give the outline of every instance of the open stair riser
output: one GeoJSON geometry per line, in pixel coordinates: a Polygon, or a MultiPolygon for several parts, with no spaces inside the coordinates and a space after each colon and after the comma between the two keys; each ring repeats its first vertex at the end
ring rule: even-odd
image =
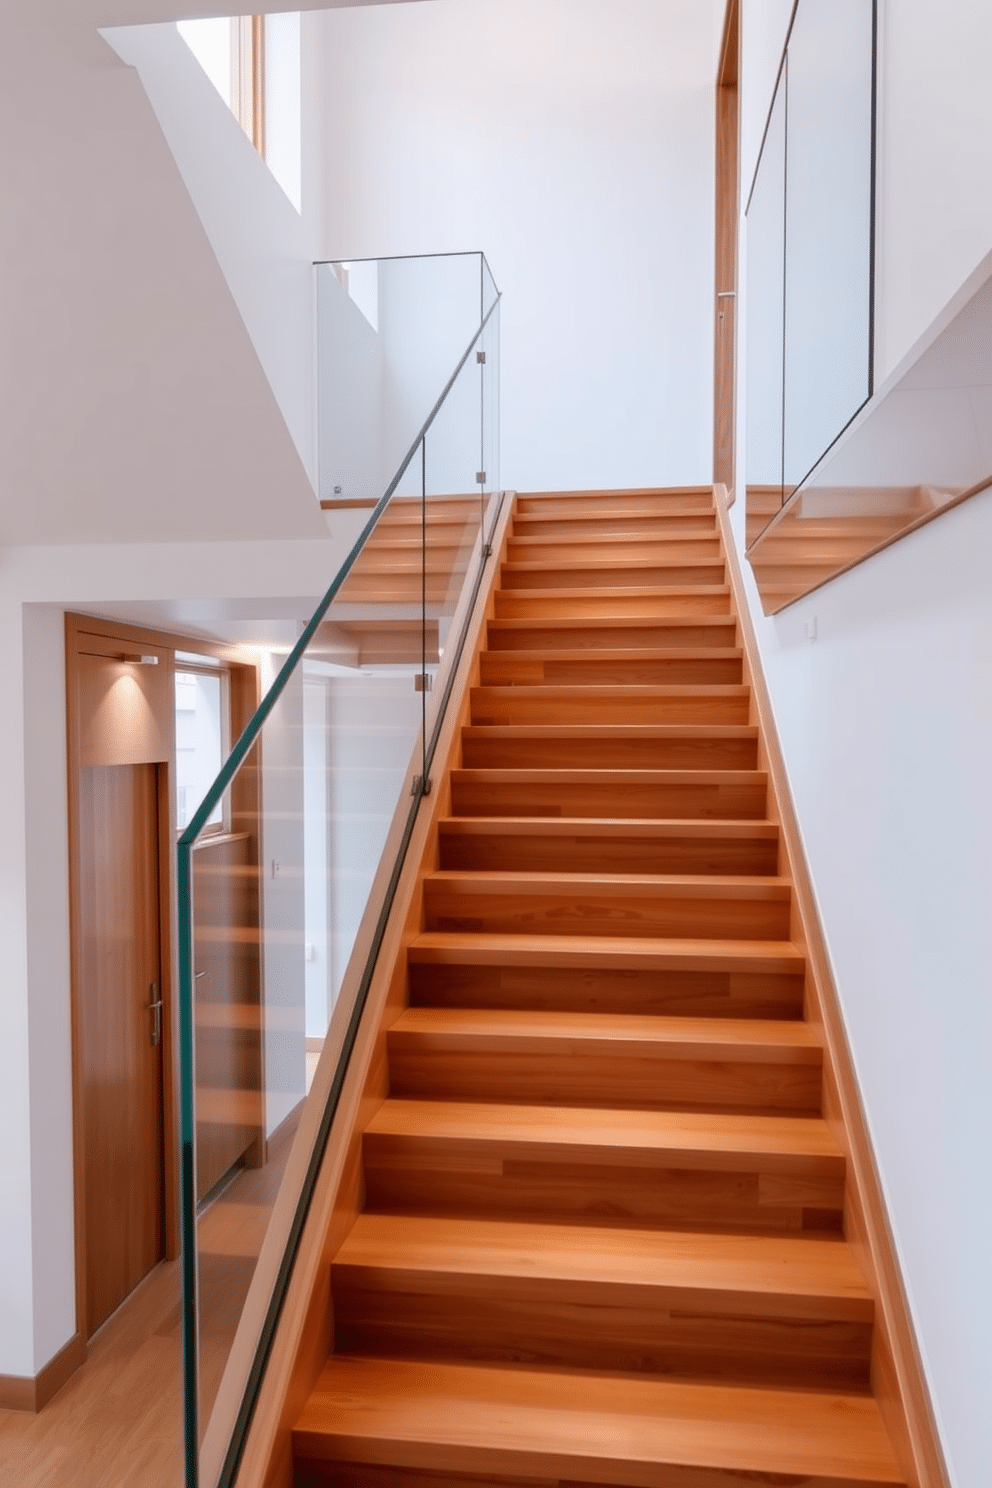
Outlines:
{"type": "Polygon", "coordinates": [[[794,910],[774,817],[709,488],[667,492],[567,493],[518,498],[464,730],[423,891],[421,929],[407,949],[408,1006],[384,1033],[390,1097],[367,1117],[361,1145],[365,1206],[330,1269],[336,1346],[294,1433],[298,1483],[417,1488],[419,1484],[655,1488],[893,1488],[904,1483],[870,1388],[875,1304],[842,1235],[847,1161],[822,1116],[823,1049],[803,1018],[805,964],[791,940],[794,910]]]}

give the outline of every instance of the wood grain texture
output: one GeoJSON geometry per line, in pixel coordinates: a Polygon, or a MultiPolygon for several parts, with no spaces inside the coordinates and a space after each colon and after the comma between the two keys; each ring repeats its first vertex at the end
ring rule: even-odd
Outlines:
{"type": "Polygon", "coordinates": [[[635,617],[602,615],[594,623],[582,618],[559,616],[543,621],[539,619],[491,619],[487,628],[488,652],[515,649],[553,651],[559,648],[574,649],[624,648],[735,647],[736,623],[730,616],[716,615],[687,618],[676,616],[659,616],[648,620],[635,617]]]}
{"type": "Polygon", "coordinates": [[[92,1334],[164,1255],[163,1087],[161,1042],[153,1043],[154,1020],[149,1004],[157,1000],[160,983],[157,768],[154,764],[87,766],[79,771],[79,836],[81,860],[89,866],[80,883],[82,943],[80,989],[80,1064],[84,1134],[86,1206],[86,1332],[92,1334]]]}
{"type": "Polygon", "coordinates": [[[652,1486],[694,1482],[688,1470],[709,1472],[709,1484],[730,1483],[732,1474],[793,1476],[811,1488],[877,1488],[902,1482],[873,1400],[855,1396],[784,1393],[629,1379],[340,1357],[331,1359],[294,1435],[299,1455],[312,1460],[327,1457],[347,1461],[382,1461],[388,1464],[459,1471],[545,1473],[609,1483],[652,1486]]]}
{"type": "Polygon", "coordinates": [[[303,1373],[313,1385],[330,1319],[337,1346],[305,1404],[300,1383],[282,1385],[275,1449],[265,1461],[265,1488],[310,1483],[650,1484],[660,1488],[908,1483],[889,1438],[873,1284],[844,1235],[849,1151],[808,978],[807,943],[734,604],[728,586],[691,582],[700,553],[685,550],[680,584],[592,583],[624,549],[627,516],[656,544],[703,540],[656,530],[667,520],[713,520],[712,492],[555,493],[520,498],[478,636],[490,644],[472,661],[417,846],[417,881],[408,883],[373,1024],[365,1032],[365,1099],[354,1099],[345,1149],[362,1164],[345,1202],[322,1199],[322,1226],[307,1259],[312,1291],[293,1305],[308,1334],[303,1373]],[[736,668],[733,680],[689,672],[713,663],[736,668]],[[660,700],[676,717],[643,717],[660,700]],[[613,555],[589,557],[604,533],[613,555]],[[556,552],[555,523],[569,524],[556,552]]]}

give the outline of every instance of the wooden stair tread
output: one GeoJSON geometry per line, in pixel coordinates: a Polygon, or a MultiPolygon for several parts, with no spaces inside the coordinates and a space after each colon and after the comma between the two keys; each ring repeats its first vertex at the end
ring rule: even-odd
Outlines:
{"type": "Polygon", "coordinates": [[[334,1258],[334,1266],[461,1273],[475,1276],[605,1282],[637,1288],[665,1288],[736,1294],[738,1306],[749,1298],[776,1299],[780,1309],[803,1311],[814,1298],[830,1303],[830,1316],[871,1319],[874,1304],[849,1246],[840,1240],[637,1230],[410,1215],[399,1216],[362,1213],[334,1258]]]}
{"type": "Polygon", "coordinates": [[[547,781],[585,785],[599,784],[606,778],[618,781],[621,786],[630,786],[641,783],[687,785],[764,783],[767,779],[766,772],[758,770],[612,769],[503,769],[492,767],[468,768],[462,767],[451,771],[453,779],[485,783],[543,783],[547,781]]]}
{"type": "MultiPolygon", "coordinates": [[[[545,697],[552,699],[593,696],[619,701],[632,698],[645,698],[654,696],[700,698],[710,697],[747,698],[751,692],[747,684],[700,684],[686,683],[664,684],[625,684],[621,683],[599,684],[542,684],[529,685],[526,690],[529,699],[545,697]]],[[[471,697],[505,697],[518,701],[521,690],[520,685],[485,684],[471,688],[471,697]]]]}
{"type": "Polygon", "coordinates": [[[499,651],[482,653],[487,657],[498,658],[501,663],[511,659],[515,663],[552,660],[556,662],[569,661],[586,662],[592,660],[603,663],[618,662],[728,660],[740,660],[743,655],[741,648],[735,646],[711,647],[635,647],[598,649],[591,658],[588,649],[516,649],[509,653],[499,651]]]}
{"type": "Polygon", "coordinates": [[[501,568],[501,581],[504,587],[512,587],[506,582],[518,574],[554,573],[563,574],[623,572],[660,569],[677,569],[686,573],[686,582],[690,581],[694,570],[724,570],[724,559],[719,555],[685,556],[659,554],[653,555],[642,548],[641,556],[634,560],[618,556],[562,558],[557,561],[546,558],[527,559],[518,557],[505,560],[501,568]]]}
{"type": "Polygon", "coordinates": [[[689,584],[669,584],[671,585],[580,587],[573,589],[561,588],[513,590],[497,589],[496,596],[504,596],[515,601],[523,599],[532,600],[566,601],[570,599],[607,601],[614,600],[620,601],[636,598],[654,599],[683,596],[691,597],[710,596],[730,599],[730,589],[728,584],[697,585],[689,584]]]}
{"type": "Polygon", "coordinates": [[[712,940],[697,938],[642,938],[625,940],[619,937],[532,936],[508,934],[423,931],[410,944],[408,955],[411,962],[509,966],[513,965],[648,969],[664,966],[670,969],[713,971],[741,968],[751,971],[802,973],[805,969],[805,957],[798,947],[786,941],[712,940]]]}
{"type": "Polygon", "coordinates": [[[455,1008],[408,1007],[387,1032],[389,1043],[444,1048],[469,1048],[483,1040],[497,1050],[529,1048],[539,1052],[553,1042],[567,1044],[577,1052],[591,1046],[653,1046],[662,1054],[729,1060],[775,1060],[819,1064],[823,1050],[806,1023],[796,1021],[724,1019],[579,1012],[538,1012],[455,1008]]]}
{"type": "Polygon", "coordinates": [[[707,1472],[792,1475],[809,1488],[876,1488],[903,1483],[875,1401],[865,1397],[715,1385],[698,1385],[565,1371],[542,1371],[337,1356],[330,1358],[294,1430],[294,1449],[306,1459],[385,1463],[434,1470],[550,1476],[643,1488],[691,1481],[669,1475],[683,1467],[707,1472]]]}
{"type": "Polygon", "coordinates": [[[619,721],[615,723],[505,724],[469,724],[462,728],[462,739],[523,739],[540,740],[549,738],[587,740],[615,739],[676,740],[756,740],[760,734],[756,725],[729,723],[653,723],[619,721]]]}
{"type": "Polygon", "coordinates": [[[686,897],[716,898],[728,895],[751,899],[788,901],[791,891],[791,881],[777,876],[764,875],[579,873],[515,870],[435,869],[423,881],[434,890],[472,895],[502,892],[525,894],[557,893],[577,895],[588,893],[626,894],[633,899],[653,896],[679,898],[686,897]]]}
{"type": "MultiPolygon", "coordinates": [[[[621,615],[617,616],[605,616],[597,620],[597,627],[605,631],[649,627],[660,630],[676,630],[687,627],[709,629],[736,627],[736,620],[725,615],[705,615],[692,617],[672,616],[662,616],[649,620],[621,615]]],[[[488,622],[488,630],[498,632],[524,632],[538,628],[559,628],[564,631],[586,628],[589,622],[580,617],[565,617],[551,621],[539,621],[510,617],[492,617],[488,622]]]]}
{"type": "Polygon", "coordinates": [[[670,1154],[682,1165],[696,1161],[747,1162],[757,1157],[801,1164],[808,1169],[834,1174],[843,1173],[844,1157],[825,1121],[817,1117],[619,1109],[540,1106],[390,1099],[386,1100],[366,1126],[366,1141],[386,1138],[468,1143],[473,1146],[541,1148],[575,1152],[608,1149],[622,1152],[629,1158],[635,1152],[670,1154]]]}
{"type": "Polygon", "coordinates": [[[569,818],[489,817],[445,817],[438,826],[442,836],[510,836],[519,835],[552,837],[580,835],[592,839],[618,837],[644,839],[695,837],[704,838],[733,838],[743,840],[777,840],[780,831],[776,823],[767,821],[700,819],[569,818]]]}

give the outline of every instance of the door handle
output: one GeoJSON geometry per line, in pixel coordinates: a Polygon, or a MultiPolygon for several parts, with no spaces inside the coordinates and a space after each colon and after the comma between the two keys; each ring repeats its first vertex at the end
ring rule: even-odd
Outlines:
{"type": "Polygon", "coordinates": [[[159,986],[158,982],[151,982],[150,987],[150,1000],[148,1008],[152,1015],[152,1020],[151,1042],[153,1046],[160,1046],[162,1038],[162,1016],[163,1002],[159,994],[159,986]]]}

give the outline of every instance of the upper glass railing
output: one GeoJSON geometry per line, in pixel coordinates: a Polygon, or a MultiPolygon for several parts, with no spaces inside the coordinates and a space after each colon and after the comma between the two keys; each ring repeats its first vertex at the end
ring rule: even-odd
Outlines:
{"type": "Polygon", "coordinates": [[[873,385],[873,328],[876,74],[876,0],[797,0],[746,208],[746,429],[747,541],[749,548],[870,397],[873,385]]]}
{"type": "Polygon", "coordinates": [[[342,267],[320,265],[321,467],[342,501],[376,499],[357,540],[291,652],[262,654],[263,700],[178,841],[182,1255],[187,1488],[213,1488],[233,1481],[319,1165],[334,1136],[335,1110],[409,836],[430,780],[433,751],[486,561],[499,503],[499,295],[482,254],[342,267]],[[325,1061],[318,1084],[331,1096],[317,1112],[306,1099],[319,1060],[325,1061]]]}
{"type": "Polygon", "coordinates": [[[484,254],[463,253],[318,264],[317,268],[318,410],[319,496],[324,504],[370,505],[377,501],[401,465],[465,346],[499,297],[484,254]]]}

